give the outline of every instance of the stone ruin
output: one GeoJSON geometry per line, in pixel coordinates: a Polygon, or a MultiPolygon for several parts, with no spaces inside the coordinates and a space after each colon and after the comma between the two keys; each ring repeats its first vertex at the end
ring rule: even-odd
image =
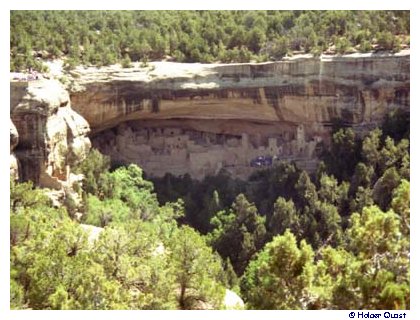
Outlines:
{"type": "Polygon", "coordinates": [[[136,163],[150,175],[160,177],[169,172],[178,176],[189,174],[194,178],[201,179],[207,175],[214,175],[223,169],[240,178],[246,178],[257,168],[269,167],[281,161],[295,161],[299,166],[314,172],[318,161],[316,157],[316,148],[321,145],[323,138],[317,135],[305,135],[305,126],[301,124],[296,126],[285,126],[283,130],[273,134],[249,134],[245,132],[238,134],[225,134],[192,130],[188,128],[172,127],[148,127],[135,122],[120,124],[117,128],[106,130],[92,139],[93,145],[112,158],[114,162],[127,164],[136,163]],[[258,161],[262,158],[266,161],[258,161]]]}

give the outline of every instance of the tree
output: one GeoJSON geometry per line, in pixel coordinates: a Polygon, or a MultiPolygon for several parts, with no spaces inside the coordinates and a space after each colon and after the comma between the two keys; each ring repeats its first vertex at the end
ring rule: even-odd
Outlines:
{"type": "Polygon", "coordinates": [[[366,207],[370,206],[374,204],[373,197],[373,191],[372,189],[368,187],[368,188],[361,187],[359,186],[350,204],[350,212],[352,213],[357,212],[361,212],[364,207],[366,207]]]}
{"type": "Polygon", "coordinates": [[[324,202],[317,201],[315,205],[313,215],[317,223],[316,235],[307,234],[306,236],[308,240],[313,239],[311,243],[317,246],[317,240],[322,241],[322,245],[331,244],[335,246],[339,245],[342,241],[342,237],[341,218],[338,212],[336,207],[332,204],[324,202]]]}
{"type": "Polygon", "coordinates": [[[224,293],[224,289],[220,283],[222,272],[221,260],[216,256],[206,244],[203,238],[190,227],[184,226],[175,232],[169,247],[171,260],[173,264],[178,292],[178,301],[180,309],[189,309],[197,307],[197,303],[201,302],[209,304],[211,308],[220,309],[224,293]]]}
{"type": "Polygon", "coordinates": [[[111,222],[126,221],[130,218],[130,209],[125,203],[118,199],[108,199],[101,201],[96,196],[88,195],[86,203],[86,211],[85,216],[83,219],[85,223],[93,225],[100,227],[104,227],[110,224],[111,222]]]}
{"type": "MultiPolygon", "coordinates": [[[[374,168],[374,172],[378,172],[377,170],[379,165],[380,159],[380,153],[381,141],[382,131],[378,128],[369,132],[367,137],[363,140],[362,151],[362,157],[366,163],[374,168]]],[[[378,173],[378,177],[379,175],[382,173],[378,173]]]]}
{"type": "Polygon", "coordinates": [[[370,187],[372,183],[372,179],[374,175],[374,168],[361,162],[359,162],[356,166],[352,179],[350,191],[351,194],[354,194],[359,187],[365,188],[369,188],[370,187]]]}
{"type": "Polygon", "coordinates": [[[103,266],[104,271],[108,278],[117,280],[126,290],[130,292],[130,299],[127,303],[127,307],[131,309],[175,309],[177,305],[175,290],[175,277],[171,265],[171,260],[166,252],[165,237],[160,238],[159,228],[164,227],[163,224],[157,225],[148,222],[134,221],[124,223],[115,225],[111,228],[106,228],[101,234],[99,239],[95,244],[93,252],[93,257],[96,262],[103,266]]]}
{"type": "Polygon", "coordinates": [[[363,52],[363,53],[372,51],[372,46],[370,41],[368,40],[362,40],[360,44],[360,51],[363,52]]]}
{"type": "Polygon", "coordinates": [[[265,34],[263,30],[258,28],[253,28],[247,35],[247,45],[250,50],[255,53],[259,53],[266,40],[266,38],[265,34]]]}
{"type": "Polygon", "coordinates": [[[349,241],[348,246],[348,250],[352,252],[360,262],[358,273],[354,276],[355,286],[361,289],[361,299],[357,302],[358,308],[395,309],[401,308],[404,309],[408,307],[410,302],[408,293],[409,287],[409,238],[405,235],[401,237],[401,225],[399,217],[391,210],[385,213],[375,206],[364,208],[361,215],[357,214],[352,215],[351,220],[351,227],[348,229],[347,234],[349,241]]]}
{"type": "Polygon", "coordinates": [[[410,233],[410,184],[408,180],[402,179],[401,184],[395,189],[394,189],[392,202],[391,203],[391,207],[395,213],[397,213],[401,218],[401,228],[405,236],[409,237],[410,233]]]}
{"type": "Polygon", "coordinates": [[[121,62],[121,66],[124,68],[130,68],[132,67],[131,60],[128,54],[127,53],[124,57],[124,58],[121,62]]]}
{"type": "Polygon", "coordinates": [[[297,214],[296,209],[292,200],[287,201],[283,197],[279,197],[274,205],[274,210],[273,215],[269,223],[270,231],[273,235],[277,235],[282,234],[288,229],[292,230],[296,235],[299,231],[299,219],[297,214]]]}
{"type": "Polygon", "coordinates": [[[131,61],[139,61],[145,57],[153,59],[162,59],[168,53],[178,61],[208,62],[217,60],[237,62],[239,56],[243,61],[247,54],[240,57],[239,52],[246,53],[249,49],[256,61],[267,61],[269,55],[275,59],[280,59],[285,53],[285,47],[321,54],[330,43],[335,43],[338,50],[342,52],[350,45],[357,45],[362,52],[368,50],[375,36],[382,47],[388,50],[398,51],[402,44],[409,44],[409,34],[410,16],[409,11],[376,11],[372,12],[350,11],[306,11],[213,11],[209,12],[181,11],[168,12],[146,11],[119,12],[105,11],[74,12],[68,11],[12,11],[10,16],[10,39],[11,69],[16,70],[24,70],[30,67],[40,68],[35,62],[33,52],[44,59],[62,56],[68,59],[80,60],[83,64],[106,65],[120,61],[125,55],[129,55],[131,61]],[[219,53],[220,42],[228,51],[219,53]]]}
{"type": "Polygon", "coordinates": [[[276,38],[274,42],[272,43],[272,47],[269,53],[275,60],[279,60],[285,56],[288,53],[289,49],[289,41],[287,37],[283,36],[276,38]]]}
{"type": "Polygon", "coordinates": [[[87,192],[98,196],[101,185],[101,179],[102,175],[110,169],[110,158],[101,154],[97,149],[91,149],[85,160],[83,161],[74,168],[75,172],[83,174],[85,178],[83,189],[87,192]]]}
{"type": "Polygon", "coordinates": [[[232,264],[229,258],[227,258],[224,262],[224,268],[226,280],[225,281],[228,288],[239,294],[240,292],[239,283],[239,279],[236,273],[233,268],[232,264]]]}
{"type": "Polygon", "coordinates": [[[335,44],[337,52],[341,54],[344,54],[348,52],[350,48],[350,43],[348,39],[344,37],[339,37],[341,38],[338,38],[335,44]]]}
{"type": "Polygon", "coordinates": [[[298,180],[295,186],[296,192],[296,196],[294,202],[298,208],[302,208],[306,206],[309,207],[313,207],[318,199],[317,191],[316,190],[316,186],[312,183],[310,177],[304,170],[300,175],[298,180]]]}
{"type": "Polygon", "coordinates": [[[218,212],[215,217],[211,219],[211,223],[216,227],[209,236],[212,245],[224,259],[229,257],[237,274],[241,275],[252,255],[262,247],[265,241],[266,235],[265,222],[265,218],[259,215],[255,205],[249,202],[243,194],[239,194],[232,205],[231,210],[218,212]]]}
{"type": "Polygon", "coordinates": [[[322,201],[328,202],[332,204],[336,204],[338,200],[339,195],[338,192],[338,183],[334,176],[329,176],[323,173],[320,179],[320,187],[318,193],[319,199],[322,201]]]}
{"type": "Polygon", "coordinates": [[[333,134],[332,141],[331,151],[324,156],[324,160],[331,173],[339,180],[348,180],[353,174],[354,169],[360,158],[360,149],[359,142],[354,132],[351,128],[342,128],[333,134]]]}
{"type": "Polygon", "coordinates": [[[249,265],[241,281],[241,291],[249,308],[254,309],[305,309],[312,299],[310,290],[314,279],[314,267],[313,263],[314,253],[311,247],[304,240],[298,245],[295,237],[288,229],[284,235],[277,236],[269,243],[265,247],[249,265]]]}
{"type": "Polygon", "coordinates": [[[381,209],[386,210],[388,209],[391,203],[393,191],[400,183],[401,179],[395,167],[391,167],[385,171],[381,178],[379,178],[375,185],[373,189],[373,198],[375,202],[379,205],[381,209]]]}
{"type": "Polygon", "coordinates": [[[386,31],[378,33],[377,38],[378,45],[383,49],[386,50],[392,50],[393,48],[394,41],[394,37],[392,33],[388,31],[386,31]]]}
{"type": "Polygon", "coordinates": [[[17,225],[21,225],[26,218],[25,237],[16,237],[17,233],[12,230],[13,238],[11,252],[11,273],[13,288],[12,304],[33,309],[114,309],[124,308],[127,296],[117,282],[106,278],[103,272],[102,267],[91,260],[87,238],[87,234],[61,210],[45,207],[40,204],[33,207],[27,207],[12,214],[11,225],[14,230],[18,219],[22,222],[17,225]],[[20,215],[25,212],[24,216],[20,215]]]}
{"type": "Polygon", "coordinates": [[[313,290],[315,298],[312,307],[315,309],[358,309],[361,298],[360,291],[353,279],[357,276],[360,267],[360,263],[354,255],[341,247],[335,248],[328,246],[324,247],[318,252],[319,258],[316,264],[315,277],[313,290]]]}

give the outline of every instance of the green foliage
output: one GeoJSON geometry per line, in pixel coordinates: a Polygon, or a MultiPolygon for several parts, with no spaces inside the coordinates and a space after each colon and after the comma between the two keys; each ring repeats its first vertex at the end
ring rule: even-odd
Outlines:
{"type": "Polygon", "coordinates": [[[332,141],[331,151],[324,155],[324,160],[331,173],[340,180],[348,180],[353,174],[354,169],[356,165],[360,160],[360,142],[356,136],[355,132],[350,128],[341,128],[333,134],[332,141]]]}
{"type": "Polygon", "coordinates": [[[369,133],[369,134],[363,141],[362,152],[362,156],[365,162],[366,163],[373,168],[376,177],[382,176],[386,170],[394,167],[405,178],[409,178],[409,141],[403,138],[396,146],[394,140],[389,136],[385,138],[380,129],[375,129],[369,133]]]}
{"type": "MultiPolygon", "coordinates": [[[[10,301],[12,309],[180,309],[221,308],[226,286],[243,296],[249,309],[402,309],[410,307],[410,249],[410,200],[409,141],[403,133],[407,118],[391,117],[385,123],[390,136],[385,136],[380,129],[373,130],[360,141],[351,129],[337,129],[332,138],[332,150],[312,177],[292,164],[280,163],[268,169],[256,171],[247,181],[234,180],[225,171],[214,177],[207,177],[201,182],[193,180],[188,176],[178,178],[168,175],[156,181],[160,205],[151,182],[144,179],[141,167],[131,165],[110,171],[110,160],[94,149],[76,169],[86,176],[82,189],[84,212],[82,222],[102,227],[95,238],[71,218],[71,204],[55,209],[43,190],[35,189],[31,183],[10,183],[10,301]],[[191,227],[178,225],[188,223],[209,233],[203,237],[191,227]]],[[[262,23],[258,16],[251,15],[246,19],[250,25],[262,23]]]]}
{"type": "Polygon", "coordinates": [[[401,228],[404,235],[409,236],[410,232],[410,184],[408,180],[403,179],[398,187],[394,189],[393,198],[391,203],[391,207],[394,212],[401,216],[401,228]]]}
{"type": "Polygon", "coordinates": [[[295,188],[297,192],[294,200],[295,204],[301,208],[306,207],[304,206],[310,207],[314,207],[315,203],[318,199],[318,195],[317,192],[316,187],[312,182],[309,176],[305,170],[300,175],[298,180],[295,185],[295,188]]]}
{"type": "Polygon", "coordinates": [[[381,130],[377,128],[369,133],[369,134],[363,141],[362,151],[362,155],[365,161],[374,168],[375,174],[379,168],[380,157],[381,159],[380,152],[380,148],[382,132],[381,130]]]}
{"type": "Polygon", "coordinates": [[[117,279],[123,288],[130,292],[130,299],[127,304],[127,308],[134,309],[172,309],[176,308],[176,298],[175,293],[174,278],[168,257],[160,248],[164,248],[160,238],[159,225],[155,225],[138,221],[131,221],[133,222],[116,225],[110,228],[106,228],[101,234],[93,249],[93,257],[99,264],[103,266],[105,274],[110,278],[117,279]]]}
{"type": "Polygon", "coordinates": [[[130,66],[129,61],[160,60],[168,55],[180,62],[247,62],[251,60],[264,61],[282,58],[288,51],[299,50],[319,54],[325,50],[330,43],[335,43],[338,51],[344,53],[348,47],[360,45],[360,51],[365,51],[376,41],[384,49],[397,51],[402,43],[409,44],[410,20],[409,11],[314,11],[308,10],[296,11],[118,11],[11,11],[10,28],[10,46],[11,60],[10,67],[12,71],[23,70],[32,67],[39,70],[43,67],[39,59],[66,57],[68,70],[80,63],[99,66],[112,64],[119,61],[125,66],[130,66]]]}
{"type": "Polygon", "coordinates": [[[91,149],[85,160],[83,161],[74,168],[75,172],[79,174],[83,174],[85,178],[84,183],[84,190],[88,193],[99,196],[103,196],[100,190],[101,190],[104,178],[104,174],[110,169],[110,158],[101,154],[97,149],[91,149]]]}
{"type": "Polygon", "coordinates": [[[218,280],[222,274],[221,259],[214,255],[201,236],[190,227],[184,226],[176,231],[173,236],[173,240],[169,245],[171,259],[173,260],[175,273],[175,280],[179,288],[178,300],[180,309],[192,309],[196,303],[200,301],[211,304],[215,309],[220,309],[224,293],[224,289],[218,280]]]}
{"type": "Polygon", "coordinates": [[[379,46],[383,49],[388,50],[392,50],[394,46],[394,38],[391,32],[387,31],[383,31],[385,32],[380,32],[377,36],[377,41],[379,46]]]}
{"type": "Polygon", "coordinates": [[[298,234],[300,229],[299,222],[299,218],[297,214],[296,209],[292,200],[286,201],[283,197],[279,197],[274,205],[274,211],[271,219],[269,225],[271,231],[273,235],[283,234],[288,228],[292,230],[293,233],[298,234]]]}
{"type": "Polygon", "coordinates": [[[121,62],[121,66],[124,68],[128,68],[132,67],[131,60],[127,53],[124,57],[124,58],[121,62]]]}
{"type": "Polygon", "coordinates": [[[361,301],[359,301],[359,308],[372,308],[385,309],[389,308],[400,309],[409,308],[409,295],[405,294],[409,287],[409,239],[407,235],[402,236],[402,229],[398,215],[391,210],[387,212],[383,212],[376,206],[364,208],[361,215],[357,214],[353,215],[351,221],[351,227],[347,232],[349,239],[348,247],[360,261],[360,268],[356,279],[356,285],[361,288],[361,301]]]}
{"type": "Polygon", "coordinates": [[[257,259],[252,261],[248,267],[245,274],[242,278],[241,285],[241,289],[244,297],[247,303],[247,307],[251,309],[305,309],[310,300],[310,290],[314,275],[313,259],[314,255],[312,248],[303,240],[298,247],[296,239],[292,233],[288,230],[284,235],[275,237],[258,255],[257,259]]]}
{"type": "Polygon", "coordinates": [[[88,211],[87,222],[105,226],[97,240],[88,240],[88,234],[75,222],[71,221],[64,209],[53,209],[42,190],[32,189],[32,183],[20,184],[11,183],[11,307],[17,309],[174,309],[200,308],[204,302],[206,308],[221,308],[225,289],[222,284],[225,277],[220,258],[206,245],[204,238],[188,227],[178,228],[175,219],[183,215],[182,202],[170,204],[160,207],[156,203],[150,203],[146,200],[152,198],[150,183],[142,179],[140,169],[134,165],[107,174],[115,174],[116,194],[120,198],[106,198],[102,200],[89,193],[87,203],[88,211]],[[146,218],[133,214],[130,197],[125,198],[127,191],[138,189],[143,200],[142,208],[151,212],[157,210],[156,215],[146,218]],[[122,182],[127,188],[118,189],[122,182]]]}
{"type": "Polygon", "coordinates": [[[121,308],[124,295],[120,290],[117,281],[104,278],[102,267],[94,263],[90,258],[87,236],[77,224],[71,221],[64,210],[51,208],[44,195],[40,197],[43,191],[31,189],[31,184],[12,185],[12,195],[11,199],[16,205],[12,206],[11,215],[11,293],[11,305],[15,308],[44,309],[107,309],[121,308]],[[24,196],[20,191],[25,190],[24,196]]]}
{"type": "Polygon", "coordinates": [[[210,221],[216,212],[229,208],[235,198],[242,190],[241,185],[241,181],[232,179],[226,172],[221,171],[218,175],[205,177],[203,181],[192,180],[190,176],[186,175],[182,177],[175,177],[170,174],[166,174],[163,178],[157,178],[153,179],[154,186],[160,203],[173,202],[182,197],[185,204],[185,220],[200,232],[205,233],[209,232],[211,228],[210,221]]]}
{"type": "Polygon", "coordinates": [[[250,203],[243,194],[239,194],[232,205],[231,211],[219,211],[211,221],[215,228],[210,235],[210,241],[212,245],[218,252],[221,256],[225,258],[229,257],[237,274],[242,274],[248,262],[254,253],[258,251],[262,246],[266,237],[265,218],[259,215],[254,204],[250,203]]]}
{"type": "Polygon", "coordinates": [[[343,37],[340,38],[339,37],[335,44],[337,52],[341,54],[344,54],[348,52],[350,48],[350,42],[347,38],[343,37]]]}
{"type": "Polygon", "coordinates": [[[124,202],[119,199],[107,199],[103,201],[99,200],[96,196],[88,195],[86,205],[86,218],[84,218],[84,222],[88,224],[94,225],[100,227],[104,227],[108,225],[112,222],[118,222],[127,221],[130,217],[130,209],[124,202]]]}
{"type": "Polygon", "coordinates": [[[225,261],[224,265],[225,275],[225,282],[228,288],[229,288],[238,294],[240,293],[239,283],[239,279],[236,273],[233,268],[232,264],[229,258],[228,257],[225,261]]]}
{"type": "Polygon", "coordinates": [[[363,40],[360,44],[360,49],[359,49],[362,53],[369,52],[372,50],[372,47],[371,43],[367,40],[363,40]]]}
{"type": "Polygon", "coordinates": [[[383,210],[387,210],[389,207],[392,199],[392,195],[395,188],[400,184],[401,178],[398,173],[394,166],[385,171],[381,178],[379,178],[374,187],[373,192],[373,199],[383,210]]]}
{"type": "Polygon", "coordinates": [[[289,49],[289,39],[283,36],[280,36],[274,40],[272,44],[272,48],[269,50],[269,54],[276,60],[280,60],[282,58],[288,53],[289,49]]]}
{"type": "Polygon", "coordinates": [[[293,234],[288,230],[281,236],[275,237],[255,258],[248,266],[241,280],[241,292],[246,301],[248,309],[319,309],[323,308],[334,309],[402,309],[409,308],[409,241],[408,226],[405,221],[409,215],[409,205],[405,202],[409,193],[409,183],[404,180],[394,194],[393,206],[401,213],[396,213],[392,210],[384,212],[375,206],[365,207],[361,214],[356,213],[351,216],[351,224],[346,233],[346,241],[337,246],[323,246],[318,250],[316,259],[311,247],[303,240],[299,247],[293,234]]]}

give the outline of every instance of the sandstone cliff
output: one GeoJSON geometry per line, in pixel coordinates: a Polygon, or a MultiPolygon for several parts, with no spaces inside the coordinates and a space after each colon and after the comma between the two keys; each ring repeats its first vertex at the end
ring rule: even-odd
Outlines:
{"type": "Polygon", "coordinates": [[[363,132],[377,125],[390,110],[397,108],[409,109],[410,75],[410,51],[403,51],[397,54],[357,54],[345,56],[300,56],[277,62],[254,64],[183,64],[164,62],[151,63],[143,68],[137,63],[134,68],[123,69],[116,66],[101,68],[78,68],[72,72],[73,88],[79,88],[70,94],[75,109],[89,122],[93,132],[93,144],[117,162],[140,164],[148,174],[160,176],[168,172],[178,175],[188,173],[198,178],[225,169],[237,176],[246,177],[257,167],[271,165],[277,160],[295,161],[302,167],[310,171],[315,169],[319,148],[323,145],[328,145],[331,122],[339,117],[359,132],[363,132]]]}
{"type": "Polygon", "coordinates": [[[210,119],[240,119],[264,121],[283,121],[297,123],[329,123],[333,118],[341,117],[352,124],[363,124],[378,121],[390,108],[401,107],[407,108],[409,104],[409,95],[410,57],[409,52],[405,51],[395,55],[387,54],[359,54],[340,57],[323,56],[319,58],[300,57],[278,62],[255,64],[228,64],[224,65],[204,64],[151,63],[147,68],[120,69],[111,67],[98,69],[94,68],[85,69],[79,68],[72,74],[76,76],[75,82],[85,89],[72,94],[72,101],[77,111],[85,117],[94,131],[113,126],[121,122],[134,119],[166,119],[177,118],[210,119]]]}
{"type": "Polygon", "coordinates": [[[12,179],[18,180],[19,178],[19,174],[18,163],[15,155],[13,151],[17,145],[19,140],[18,133],[15,126],[11,120],[10,121],[10,175],[12,179]]]}
{"type": "Polygon", "coordinates": [[[70,174],[70,168],[76,163],[84,159],[90,147],[90,141],[87,135],[90,129],[88,123],[71,108],[69,94],[57,80],[40,80],[29,82],[11,82],[11,118],[19,134],[19,142],[14,144],[14,152],[20,164],[19,179],[34,181],[38,186],[59,190],[65,187],[69,187],[74,181],[78,181],[78,178],[70,174]]]}

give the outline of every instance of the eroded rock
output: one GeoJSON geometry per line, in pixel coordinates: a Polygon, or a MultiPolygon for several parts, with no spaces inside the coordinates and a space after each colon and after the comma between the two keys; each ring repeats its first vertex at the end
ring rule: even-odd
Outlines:
{"type": "Polygon", "coordinates": [[[100,68],[77,69],[78,77],[73,80],[86,89],[72,94],[72,102],[76,105],[76,109],[89,123],[94,131],[99,131],[128,120],[141,119],[238,119],[258,121],[280,121],[296,123],[328,123],[336,117],[342,117],[351,124],[358,125],[378,121],[392,108],[409,106],[410,51],[405,51],[398,54],[359,54],[340,57],[321,56],[320,58],[305,57],[276,62],[257,64],[185,64],[165,62],[151,63],[151,68],[139,68],[123,69],[114,67],[100,68]]]}
{"type": "Polygon", "coordinates": [[[10,119],[10,175],[12,179],[17,180],[19,179],[19,171],[18,162],[14,153],[13,152],[18,143],[19,139],[18,133],[16,128],[12,121],[10,119]]]}
{"type": "Polygon", "coordinates": [[[54,80],[27,81],[25,90],[22,95],[22,82],[11,82],[11,92],[16,86],[21,98],[11,101],[11,118],[19,133],[19,142],[16,147],[15,152],[20,164],[20,177],[23,181],[32,180],[39,186],[59,190],[72,183],[70,176],[70,168],[84,159],[91,146],[90,141],[87,135],[90,130],[87,122],[71,108],[68,93],[58,81],[54,80]]]}
{"type": "Polygon", "coordinates": [[[150,63],[150,67],[142,68],[137,64],[133,68],[123,69],[114,66],[102,68],[78,68],[73,73],[75,86],[84,89],[71,94],[72,101],[76,106],[77,111],[89,122],[93,131],[93,145],[119,163],[138,163],[149,175],[162,176],[167,172],[177,175],[189,174],[196,178],[215,174],[224,168],[235,176],[245,178],[255,169],[278,160],[294,161],[302,168],[312,171],[316,168],[319,146],[329,146],[330,129],[334,120],[339,118],[360,133],[366,132],[380,123],[385,115],[395,108],[409,110],[410,74],[410,51],[404,51],[398,54],[357,54],[345,56],[302,56],[277,62],[237,64],[184,64],[165,62],[150,63]]]}

